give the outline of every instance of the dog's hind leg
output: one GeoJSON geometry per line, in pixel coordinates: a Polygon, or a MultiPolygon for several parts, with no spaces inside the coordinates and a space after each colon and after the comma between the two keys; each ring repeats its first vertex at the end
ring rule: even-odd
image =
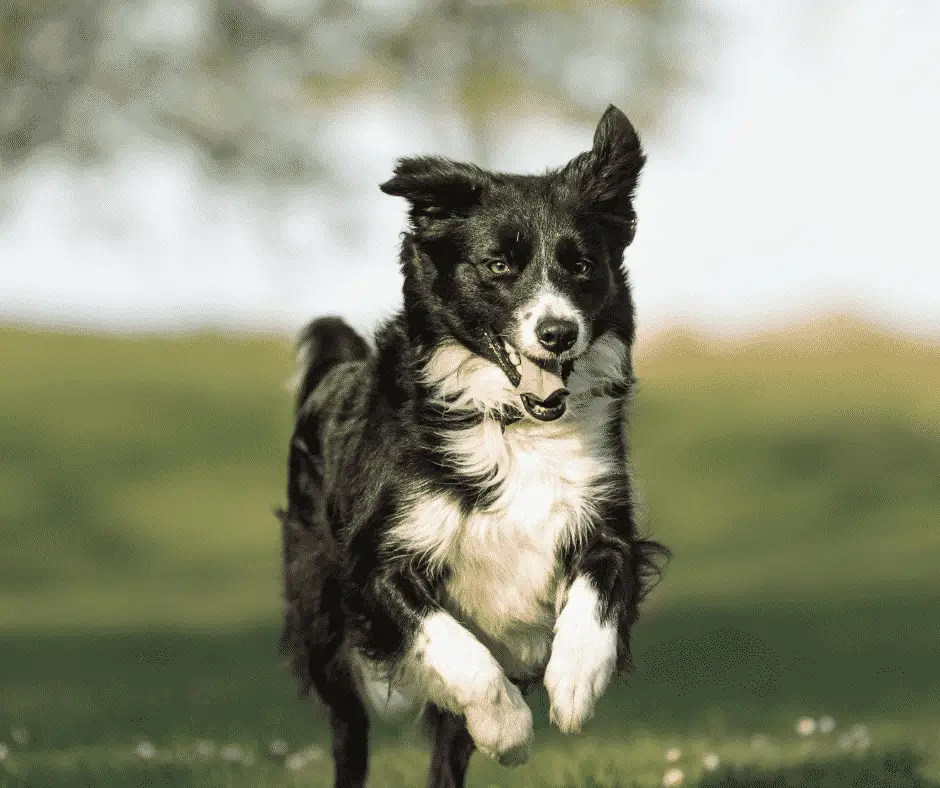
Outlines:
{"type": "Polygon", "coordinates": [[[368,769],[368,746],[369,722],[366,709],[358,694],[351,678],[345,670],[339,675],[328,678],[314,675],[313,680],[322,699],[329,709],[336,788],[364,788],[368,769]]]}
{"type": "Polygon", "coordinates": [[[330,708],[330,718],[332,733],[332,751],[335,768],[335,788],[363,788],[368,770],[368,733],[369,725],[365,710],[358,696],[351,695],[348,705],[330,708]]]}
{"type": "Polygon", "coordinates": [[[433,746],[428,788],[463,788],[467,769],[475,746],[467,728],[463,717],[429,703],[425,712],[426,719],[432,738],[433,746]]]}

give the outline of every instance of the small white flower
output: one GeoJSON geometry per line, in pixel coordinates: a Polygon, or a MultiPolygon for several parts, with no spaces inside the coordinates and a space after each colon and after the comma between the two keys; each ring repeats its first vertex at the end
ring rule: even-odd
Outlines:
{"type": "Polygon", "coordinates": [[[825,734],[829,734],[835,729],[836,725],[835,721],[832,717],[827,715],[820,718],[818,722],[818,728],[820,733],[825,734]]]}
{"type": "Polygon", "coordinates": [[[681,758],[681,750],[676,747],[668,749],[665,755],[667,762],[673,763],[677,761],[681,758]]]}
{"type": "Polygon", "coordinates": [[[325,751],[321,748],[315,745],[311,745],[303,751],[305,761],[310,762],[322,760],[325,756],[325,751]]]}
{"type": "Polygon", "coordinates": [[[287,755],[288,749],[288,743],[282,739],[274,739],[269,744],[269,752],[274,756],[282,757],[287,755]]]}
{"type": "Polygon", "coordinates": [[[306,760],[302,753],[294,753],[287,757],[285,761],[285,766],[292,771],[300,771],[306,764],[306,760]]]}
{"type": "Polygon", "coordinates": [[[720,759],[718,755],[714,753],[707,753],[703,759],[703,764],[706,771],[714,771],[720,766],[720,759]]]}
{"type": "Polygon", "coordinates": [[[155,747],[149,742],[144,741],[138,744],[136,748],[136,753],[141,759],[150,760],[154,758],[156,754],[155,747]]]}
{"type": "Polygon", "coordinates": [[[663,781],[663,786],[678,786],[682,784],[684,780],[684,773],[682,769],[678,768],[672,768],[667,771],[664,776],[663,781]]]}
{"type": "Polygon", "coordinates": [[[811,718],[805,717],[797,721],[796,730],[799,735],[804,736],[810,736],[816,731],[816,722],[811,718]]]}
{"type": "Polygon", "coordinates": [[[242,753],[240,748],[236,745],[230,745],[223,748],[221,752],[221,756],[222,760],[230,762],[238,761],[242,759],[242,753]]]}
{"type": "Polygon", "coordinates": [[[16,727],[11,730],[11,737],[16,744],[20,746],[26,746],[30,741],[30,735],[27,729],[22,727],[16,727]]]}
{"type": "Polygon", "coordinates": [[[0,741],[0,762],[5,761],[9,754],[9,747],[4,743],[0,741]]]}
{"type": "Polygon", "coordinates": [[[197,753],[204,758],[208,758],[212,756],[215,751],[215,747],[213,743],[209,741],[203,740],[197,743],[197,753]]]}

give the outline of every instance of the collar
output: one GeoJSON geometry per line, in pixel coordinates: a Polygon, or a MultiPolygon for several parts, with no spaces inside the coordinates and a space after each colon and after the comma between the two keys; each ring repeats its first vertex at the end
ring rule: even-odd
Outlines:
{"type": "MultiPolygon", "coordinates": [[[[586,400],[597,397],[607,397],[613,399],[620,399],[628,396],[630,392],[630,383],[626,380],[608,380],[570,397],[569,402],[583,404],[586,400]]],[[[526,417],[523,411],[515,407],[510,407],[500,413],[498,419],[503,431],[509,426],[518,422],[526,417]]]]}

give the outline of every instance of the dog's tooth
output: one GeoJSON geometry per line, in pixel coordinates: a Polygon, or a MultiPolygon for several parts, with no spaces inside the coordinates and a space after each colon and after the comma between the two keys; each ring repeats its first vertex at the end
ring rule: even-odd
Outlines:
{"type": "Polygon", "coordinates": [[[508,355],[511,362],[517,367],[521,365],[521,359],[518,353],[515,349],[510,346],[508,350],[508,355]]]}

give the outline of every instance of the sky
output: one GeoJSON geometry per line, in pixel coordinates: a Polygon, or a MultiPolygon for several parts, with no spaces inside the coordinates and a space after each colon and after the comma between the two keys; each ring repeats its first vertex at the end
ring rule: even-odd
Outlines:
{"type": "MultiPolygon", "coordinates": [[[[678,323],[718,334],[737,334],[805,319],[822,311],[852,312],[915,333],[940,338],[940,98],[940,4],[883,0],[811,2],[799,14],[785,1],[710,0],[726,24],[702,74],[703,88],[677,98],[666,134],[645,140],[649,158],[638,195],[639,231],[627,255],[642,335],[678,323]]],[[[355,190],[349,203],[317,188],[269,202],[263,214],[249,194],[203,180],[194,157],[154,145],[124,154],[107,170],[84,172],[47,157],[6,187],[8,214],[0,226],[0,320],[119,330],[184,329],[207,326],[293,331],[315,314],[338,313],[365,330],[400,304],[397,248],[404,221],[404,201],[382,195],[377,188],[400,155],[435,152],[460,158],[467,149],[457,130],[447,141],[433,135],[407,107],[372,101],[348,110],[329,131],[329,143],[355,190]]],[[[593,128],[534,118],[498,131],[506,145],[494,152],[493,167],[531,173],[559,165],[590,145],[593,128]]]]}

